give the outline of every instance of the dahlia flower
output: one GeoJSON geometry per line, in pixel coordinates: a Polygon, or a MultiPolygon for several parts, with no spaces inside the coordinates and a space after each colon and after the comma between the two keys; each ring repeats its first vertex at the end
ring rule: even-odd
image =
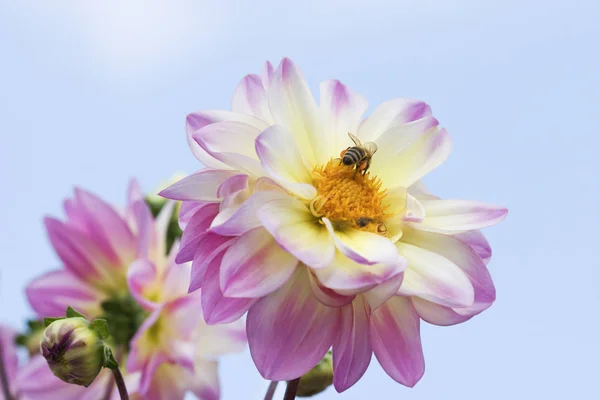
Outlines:
{"type": "Polygon", "coordinates": [[[395,99],[382,103],[365,119],[366,100],[335,79],[320,84],[320,105],[316,103],[299,69],[287,58],[274,70],[269,62],[261,75],[246,75],[233,95],[233,111],[212,110],[193,113],[187,117],[187,138],[193,154],[207,167],[160,192],[165,197],[182,201],[179,224],[184,230],[177,262],[192,262],[191,292],[202,287],[200,303],[208,323],[232,322],[248,311],[246,325],[251,355],[262,377],[273,380],[289,380],[301,376],[319,362],[329,348],[333,347],[334,385],[339,392],[353,385],[367,369],[373,351],[386,372],[400,383],[413,387],[424,371],[419,329],[420,319],[441,325],[459,323],[486,309],[495,299],[494,288],[483,260],[489,257],[489,247],[478,229],[499,223],[507,213],[507,209],[473,201],[439,199],[428,192],[420,180],[444,161],[451,149],[449,134],[440,127],[427,104],[412,99],[395,99]]]}
{"type": "Polygon", "coordinates": [[[77,188],[74,197],[66,200],[64,206],[67,218],[64,222],[52,217],[45,218],[45,226],[52,245],[63,264],[63,268],[48,273],[30,283],[26,291],[30,303],[35,312],[42,317],[63,315],[68,306],[75,308],[91,319],[102,314],[101,303],[106,300],[126,295],[128,291],[126,276],[129,265],[142,256],[162,263],[167,254],[165,236],[173,206],[163,208],[159,216],[154,220],[139,188],[133,180],[129,187],[127,205],[122,213],[93,194],[77,188]]]}
{"type": "Polygon", "coordinates": [[[207,326],[196,306],[200,293],[187,294],[190,278],[190,265],[186,264],[179,266],[174,263],[174,256],[178,248],[176,243],[167,262],[163,264],[155,264],[148,260],[138,260],[131,267],[128,274],[129,287],[134,298],[150,313],[134,337],[131,343],[131,350],[127,363],[127,372],[132,373],[139,373],[137,388],[133,391],[145,399],[153,400],[182,399],[187,391],[191,391],[201,400],[215,400],[219,398],[220,391],[215,357],[224,353],[243,350],[246,341],[242,321],[227,325],[207,326]]]}

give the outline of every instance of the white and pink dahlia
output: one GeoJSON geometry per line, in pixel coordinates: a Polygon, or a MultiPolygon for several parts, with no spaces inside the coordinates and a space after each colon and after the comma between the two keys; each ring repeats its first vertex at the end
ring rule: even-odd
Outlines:
{"type": "Polygon", "coordinates": [[[210,110],[193,113],[187,117],[187,138],[194,155],[207,167],[160,192],[165,197],[183,201],[179,219],[184,232],[177,262],[193,261],[190,292],[202,288],[201,303],[204,316],[209,324],[234,321],[248,311],[246,326],[251,353],[260,374],[270,380],[290,380],[302,375],[320,361],[329,348],[333,348],[334,384],[339,392],[353,385],[365,372],[373,352],[390,377],[407,386],[415,385],[425,371],[420,338],[420,319],[443,326],[462,322],[491,306],[496,293],[486,265],[492,251],[479,229],[499,223],[508,211],[504,208],[472,201],[438,199],[426,190],[419,180],[445,160],[451,149],[449,134],[439,126],[425,102],[398,98],[384,103],[363,119],[368,102],[337,80],[324,81],[320,87],[320,105],[316,103],[299,69],[287,58],[274,70],[268,62],[262,75],[246,75],[234,93],[233,111],[210,110]],[[373,142],[379,150],[371,157],[369,170],[357,172],[357,165],[346,165],[339,160],[340,152],[354,145],[348,134],[354,134],[362,143],[373,142]]]}

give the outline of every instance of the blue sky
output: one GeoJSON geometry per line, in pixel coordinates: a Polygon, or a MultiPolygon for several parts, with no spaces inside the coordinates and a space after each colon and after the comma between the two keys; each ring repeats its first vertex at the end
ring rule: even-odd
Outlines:
{"type": "MultiPolygon", "coordinates": [[[[598,126],[592,120],[600,105],[600,54],[598,50],[600,5],[592,1],[484,1],[471,0],[439,1],[305,1],[302,5],[270,1],[127,1],[83,2],[74,0],[47,2],[25,0],[0,3],[0,162],[2,226],[0,233],[0,314],[2,321],[20,327],[30,311],[22,292],[29,279],[59,264],[42,230],[42,215],[62,215],[61,201],[78,184],[115,203],[123,203],[126,182],[136,176],[148,192],[176,171],[192,172],[201,168],[187,148],[184,133],[185,114],[204,108],[229,108],[232,91],[244,74],[260,70],[264,61],[290,56],[303,70],[313,89],[323,79],[338,78],[366,97],[372,106],[392,97],[413,97],[425,100],[453,137],[453,152],[447,162],[426,180],[432,190],[443,197],[474,199],[507,206],[511,210],[505,223],[485,231],[495,251],[490,266],[498,291],[498,301],[489,311],[460,326],[444,328],[423,325],[422,332],[427,367],[424,379],[413,389],[404,388],[387,377],[374,360],[365,376],[356,386],[339,396],[331,388],[318,399],[404,398],[419,399],[593,398],[598,395],[597,364],[600,357],[598,232],[600,199],[598,126]]],[[[225,358],[222,368],[224,399],[261,398],[267,385],[258,375],[247,353],[225,358]]]]}

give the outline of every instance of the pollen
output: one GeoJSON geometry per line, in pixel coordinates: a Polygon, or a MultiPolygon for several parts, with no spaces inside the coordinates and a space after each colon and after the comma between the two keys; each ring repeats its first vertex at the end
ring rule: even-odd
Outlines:
{"type": "Polygon", "coordinates": [[[381,188],[382,182],[376,177],[368,173],[364,175],[351,166],[344,165],[337,159],[332,159],[326,165],[316,167],[313,171],[313,184],[319,194],[311,201],[310,208],[313,214],[318,217],[327,217],[332,223],[336,230],[342,230],[346,228],[354,228],[384,235],[388,232],[383,222],[386,218],[385,207],[382,203],[386,193],[381,188]]]}

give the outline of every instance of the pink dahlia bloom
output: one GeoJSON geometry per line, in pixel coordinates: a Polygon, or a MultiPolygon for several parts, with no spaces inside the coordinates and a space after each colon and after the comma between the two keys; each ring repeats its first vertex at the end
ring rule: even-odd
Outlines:
{"type": "Polygon", "coordinates": [[[187,118],[187,138],[194,155],[207,167],[160,192],[165,197],[183,201],[179,219],[184,232],[177,262],[192,262],[191,292],[201,287],[201,307],[208,323],[232,322],[248,311],[246,326],[251,353],[259,372],[269,380],[289,380],[300,376],[316,364],[329,348],[333,347],[335,389],[342,391],[354,384],[366,370],[373,352],[389,376],[411,387],[421,378],[424,369],[419,330],[420,319],[442,325],[461,322],[486,309],[495,299],[494,287],[484,262],[490,256],[489,246],[478,229],[496,224],[506,216],[507,209],[473,201],[440,199],[428,193],[419,180],[446,160],[451,148],[449,135],[440,125],[424,102],[408,99],[396,99],[383,103],[364,119],[367,101],[335,79],[321,83],[318,106],[298,68],[287,58],[274,70],[269,62],[261,75],[246,75],[234,93],[233,111],[209,110],[190,114],[187,118]]]}
{"type": "MultiPolygon", "coordinates": [[[[11,394],[15,400],[96,400],[105,397],[113,376],[109,370],[102,371],[88,388],[66,383],[55,377],[49,368],[47,363],[41,354],[35,355],[25,365],[19,366],[16,348],[14,343],[16,332],[8,327],[0,325],[0,342],[2,346],[4,363],[11,390],[11,394]]],[[[111,400],[120,398],[115,388],[112,392],[111,400]]],[[[6,400],[1,390],[0,391],[0,400],[6,400]]]]}
{"type": "Polygon", "coordinates": [[[44,221],[50,240],[64,267],[48,273],[29,284],[26,291],[31,306],[38,315],[46,317],[64,315],[66,308],[70,305],[91,319],[101,314],[101,302],[112,297],[120,296],[128,292],[126,276],[130,264],[141,257],[157,260],[165,259],[166,249],[165,236],[173,206],[163,208],[160,215],[154,219],[137,184],[132,180],[128,192],[127,204],[122,213],[92,193],[79,189],[75,189],[75,196],[66,200],[64,204],[66,215],[65,222],[48,216],[44,221]]]}
{"type": "Polygon", "coordinates": [[[200,298],[200,292],[187,293],[190,281],[190,264],[176,265],[173,258],[179,248],[177,242],[173,247],[170,257],[163,263],[155,263],[146,259],[136,261],[131,267],[128,274],[129,287],[133,296],[150,314],[133,338],[127,364],[127,373],[139,375],[135,392],[144,399],[153,400],[172,400],[183,399],[186,392],[191,391],[201,400],[215,400],[220,398],[220,388],[218,378],[216,357],[225,353],[241,351],[246,344],[246,337],[242,321],[224,325],[209,326],[204,322],[202,313],[198,311],[196,305],[200,298]]]}

